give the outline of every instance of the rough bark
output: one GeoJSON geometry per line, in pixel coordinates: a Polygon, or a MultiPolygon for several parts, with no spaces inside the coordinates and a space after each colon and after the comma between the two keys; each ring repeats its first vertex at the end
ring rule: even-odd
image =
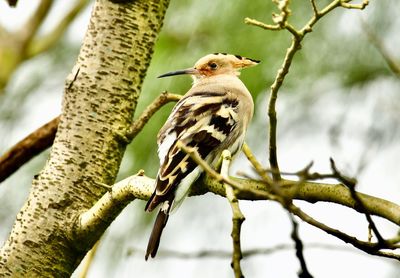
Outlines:
{"type": "Polygon", "coordinates": [[[156,38],[161,26],[169,0],[129,1],[119,3],[103,0],[97,0],[94,5],[90,22],[77,62],[66,82],[60,123],[49,159],[44,168],[33,180],[31,191],[27,201],[18,215],[10,236],[0,251],[0,276],[27,277],[69,277],[86,253],[97,239],[99,234],[85,242],[77,240],[71,230],[74,222],[81,212],[91,207],[104,193],[106,189],[97,183],[113,184],[127,143],[126,137],[144,76],[148,67],[156,38]]]}

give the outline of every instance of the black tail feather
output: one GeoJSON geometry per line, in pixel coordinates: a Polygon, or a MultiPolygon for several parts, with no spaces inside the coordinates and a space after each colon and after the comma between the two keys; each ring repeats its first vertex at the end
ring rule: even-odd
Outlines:
{"type": "Polygon", "coordinates": [[[161,209],[160,210],[157,216],[150,236],[145,257],[145,260],[147,260],[149,255],[153,258],[155,257],[158,249],[162,232],[168,220],[169,214],[169,208],[165,211],[161,209]]]}
{"type": "Polygon", "coordinates": [[[153,193],[146,204],[145,209],[145,211],[150,212],[154,209],[153,202],[153,201],[156,196],[156,191],[153,192],[153,193]]]}

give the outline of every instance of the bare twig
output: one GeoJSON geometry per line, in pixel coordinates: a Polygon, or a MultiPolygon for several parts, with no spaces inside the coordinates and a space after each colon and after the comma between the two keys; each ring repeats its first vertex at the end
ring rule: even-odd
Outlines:
{"type": "Polygon", "coordinates": [[[97,241],[95,245],[92,248],[86,255],[84,260],[83,261],[84,264],[80,274],[79,273],[79,278],[86,278],[88,274],[91,265],[92,265],[96,252],[97,252],[100,241],[97,241]]]}
{"type": "MultiPolygon", "coordinates": [[[[300,179],[295,185],[295,194],[291,195],[284,194],[281,188],[276,186],[271,186],[272,193],[275,197],[273,200],[278,202],[290,212],[302,219],[304,221],[340,239],[369,254],[392,258],[400,260],[400,255],[381,251],[382,248],[389,249],[398,249],[398,245],[391,245],[384,241],[385,244],[379,241],[376,243],[362,241],[338,230],[332,228],[316,220],[302,211],[302,210],[293,204],[292,199],[286,196],[295,196],[297,190],[299,190],[301,185],[305,184],[305,180],[308,176],[308,173],[313,163],[309,163],[303,170],[298,172],[300,179]],[[279,190],[275,189],[279,188],[279,190]]],[[[344,183],[355,184],[354,181],[341,175],[340,175],[333,163],[332,169],[334,173],[328,176],[334,177],[344,183]]],[[[352,194],[351,196],[355,203],[355,208],[359,211],[363,213],[368,210],[364,207],[359,208],[359,203],[354,198],[352,194]]],[[[268,183],[264,179],[263,182],[268,183]]],[[[364,203],[360,200],[362,204],[364,203]]]]}
{"type": "MultiPolygon", "coordinates": [[[[235,195],[233,188],[228,184],[224,184],[227,198],[231,206],[232,212],[232,230],[231,234],[233,245],[233,249],[231,266],[233,269],[236,278],[240,278],[244,276],[241,269],[240,262],[243,256],[242,256],[240,236],[241,234],[241,226],[245,219],[245,218],[240,209],[238,200],[235,195]]],[[[231,159],[231,155],[229,151],[224,150],[222,154],[222,159],[221,174],[225,179],[229,179],[229,168],[231,159]]]]}
{"type": "MultiPolygon", "coordinates": [[[[154,189],[154,180],[146,177],[141,170],[138,174],[125,179],[112,186],[111,191],[107,192],[91,209],[81,215],[76,223],[71,236],[78,239],[87,240],[94,237],[94,233],[102,233],[125,206],[135,198],[146,200],[150,197],[154,189]]],[[[218,173],[209,167],[207,163],[203,160],[191,149],[183,145],[180,147],[187,152],[197,163],[210,172],[210,177],[206,177],[199,181],[199,186],[204,186],[211,192],[226,197],[226,191],[224,186],[219,181],[229,182],[233,188],[238,189],[236,195],[238,199],[255,200],[267,200],[269,199],[278,201],[278,198],[267,190],[263,182],[252,180],[247,180],[235,178],[224,178],[218,173]]],[[[298,186],[298,181],[287,181],[282,180],[281,185],[283,194],[292,195],[291,191],[294,187],[297,193],[293,198],[313,202],[322,200],[344,205],[351,208],[355,208],[354,201],[351,197],[347,188],[341,185],[304,182],[299,188],[295,188],[298,186]]],[[[289,204],[289,210],[306,222],[324,231],[341,239],[370,254],[392,258],[400,260],[400,255],[378,251],[379,245],[375,243],[359,241],[355,238],[327,226],[317,221],[306,214],[292,204],[289,204]]],[[[367,206],[369,211],[386,219],[400,226],[399,213],[400,209],[399,205],[374,197],[364,194],[358,193],[359,196],[367,206]]],[[[389,249],[399,249],[400,246],[396,245],[400,240],[400,235],[392,239],[386,240],[391,244],[389,249]]],[[[205,194],[206,190],[201,190],[200,193],[190,195],[205,194]]]]}
{"type": "MultiPolygon", "coordinates": [[[[292,232],[291,237],[295,243],[296,255],[300,263],[301,269],[297,275],[301,278],[310,278],[314,277],[309,273],[304,257],[303,252],[303,245],[301,240],[298,234],[298,225],[294,218],[293,218],[292,214],[288,213],[290,219],[292,223],[292,232]]],[[[244,143],[243,150],[246,155],[251,162],[253,166],[261,177],[267,184],[271,182],[269,177],[266,173],[262,166],[257,160],[246,143],[245,145],[244,143]]],[[[293,195],[289,196],[284,194],[278,184],[276,184],[280,181],[272,182],[272,192],[276,195],[280,197],[276,199],[281,203],[281,205],[290,212],[290,206],[292,202],[293,195]]],[[[305,179],[305,173],[309,173],[308,172],[312,165],[311,162],[306,168],[299,172],[299,177],[301,178],[298,184],[298,188],[302,184],[305,179]]]]}
{"type": "Polygon", "coordinates": [[[290,2],[289,0],[285,0],[277,1],[273,0],[273,2],[277,5],[280,12],[279,14],[273,13],[272,16],[272,20],[273,20],[275,24],[271,25],[272,24],[266,24],[257,20],[249,18],[248,17],[243,20],[247,24],[252,25],[268,30],[277,31],[285,29],[292,33],[294,36],[298,36],[298,34],[294,27],[288,22],[288,19],[291,13],[291,11],[289,7],[290,2]]]}
{"type": "Polygon", "coordinates": [[[280,26],[277,24],[274,25],[266,24],[257,20],[253,19],[247,17],[247,18],[244,19],[244,22],[247,24],[253,25],[264,29],[269,30],[277,31],[282,30],[281,26],[280,26]]]}
{"type": "Polygon", "coordinates": [[[358,4],[352,4],[348,3],[352,0],[340,0],[340,6],[344,8],[351,9],[356,9],[363,10],[369,3],[369,1],[368,0],[364,0],[362,3],[358,4]]]}
{"type": "Polygon", "coordinates": [[[40,37],[33,39],[29,45],[26,51],[26,59],[31,58],[47,50],[56,44],[57,41],[62,37],[72,21],[76,18],[79,14],[87,5],[91,1],[85,0],[76,0],[72,8],[66,13],[65,13],[61,19],[50,32],[40,37]]]}
{"type": "Polygon", "coordinates": [[[53,0],[42,0],[35,11],[29,19],[24,25],[20,31],[18,35],[20,42],[21,40],[22,46],[23,44],[22,49],[25,49],[35,35],[47,16],[54,2],[53,0]]]}
{"type": "MultiPolygon", "coordinates": [[[[265,198],[279,202],[283,206],[289,211],[311,225],[316,227],[340,239],[369,254],[400,260],[400,255],[393,253],[384,252],[379,250],[382,246],[378,243],[374,243],[362,241],[338,230],[330,227],[314,219],[292,203],[291,199],[287,199],[281,188],[278,192],[274,192],[273,187],[271,189],[273,193],[267,193],[257,189],[252,189],[248,187],[245,187],[239,183],[229,178],[226,178],[216,172],[202,159],[194,148],[185,146],[182,142],[178,142],[178,146],[183,150],[190,155],[191,158],[209,174],[219,182],[224,182],[241,191],[249,192],[258,195],[262,198],[265,198]]],[[[303,185],[303,180],[295,182],[295,188],[296,193],[300,189],[300,185],[303,185]]],[[[396,249],[399,247],[395,245],[384,246],[387,249],[396,249]]]]}
{"type": "MultiPolygon", "coordinates": [[[[191,252],[184,252],[173,250],[158,250],[157,258],[162,259],[174,258],[181,259],[201,259],[206,258],[229,259],[233,256],[231,251],[215,250],[203,250],[191,252]]],[[[245,250],[242,251],[243,260],[250,258],[254,256],[267,255],[282,251],[292,250],[293,246],[290,244],[280,244],[270,248],[257,248],[245,250]]],[[[340,251],[350,252],[354,252],[355,249],[344,246],[334,245],[330,244],[316,243],[307,243],[307,249],[320,249],[340,251]]],[[[127,252],[127,256],[132,256],[137,254],[141,257],[145,250],[138,248],[130,247],[127,252]]]]}
{"type": "Polygon", "coordinates": [[[59,117],[57,117],[52,120],[36,130],[20,141],[0,157],[0,182],[4,181],[8,177],[31,159],[52,145],[57,129],[59,122],[59,117]]]}
{"type": "Polygon", "coordinates": [[[367,23],[363,20],[361,20],[361,22],[363,26],[363,30],[366,34],[367,35],[369,40],[374,46],[381,55],[393,73],[397,75],[397,77],[400,77],[400,64],[389,52],[385,47],[383,42],[367,23]]]}
{"type": "MultiPolygon", "coordinates": [[[[278,72],[276,77],[271,87],[270,97],[268,107],[268,115],[270,120],[269,131],[269,157],[271,168],[276,171],[279,171],[279,167],[277,157],[277,125],[276,104],[278,92],[283,83],[285,77],[288,73],[295,54],[301,47],[301,41],[298,37],[294,36],[291,45],[287,50],[285,58],[283,64],[281,68],[278,72]]],[[[274,180],[279,180],[281,177],[279,173],[275,173],[273,176],[274,180]]]]}
{"type": "Polygon", "coordinates": [[[170,102],[178,101],[180,100],[182,96],[180,95],[169,93],[165,91],[159,95],[142,113],[138,119],[134,120],[129,132],[128,131],[127,137],[131,140],[141,131],[144,126],[155,113],[164,105],[170,102]]]}
{"type": "Polygon", "coordinates": [[[314,17],[317,18],[319,17],[319,13],[318,8],[315,2],[315,0],[310,0],[311,5],[314,13],[314,17]]]}
{"type": "MultiPolygon", "coordinates": [[[[31,159],[52,145],[60,119],[60,115],[33,132],[15,145],[13,147],[0,157],[0,182],[3,181],[31,159]]],[[[130,141],[137,135],[152,116],[164,105],[170,102],[179,100],[182,96],[165,92],[164,92],[154,100],[145,110],[138,119],[134,121],[127,136],[130,141]]]]}
{"type": "Polygon", "coordinates": [[[275,171],[272,174],[274,180],[276,181],[281,179],[277,156],[277,125],[276,104],[278,92],[285,78],[289,71],[294,56],[301,47],[301,43],[307,33],[311,32],[314,24],[322,17],[335,8],[340,7],[351,9],[363,9],[368,5],[368,1],[364,0],[362,4],[349,4],[350,0],[334,0],[319,12],[314,0],[310,0],[314,13],[310,20],[300,30],[296,30],[288,21],[290,12],[289,5],[289,1],[274,1],[277,5],[281,13],[278,17],[273,14],[273,19],[276,24],[275,25],[271,25],[263,23],[254,19],[246,18],[245,21],[246,24],[254,25],[269,30],[280,30],[285,29],[292,34],[292,41],[290,46],[287,50],[282,66],[278,71],[275,79],[271,87],[268,109],[269,123],[269,160],[271,169],[275,171]]]}
{"type": "MultiPolygon", "coordinates": [[[[334,0],[319,12],[314,0],[310,0],[314,14],[312,17],[301,30],[297,31],[291,25],[287,23],[288,17],[283,17],[281,22],[277,25],[273,26],[256,21],[257,20],[246,19],[245,22],[265,29],[274,30],[287,29],[293,36],[291,45],[287,50],[285,58],[282,66],[278,72],[274,82],[271,87],[271,92],[268,107],[268,115],[270,120],[269,155],[270,164],[272,171],[271,171],[274,181],[278,181],[281,179],[277,157],[276,132],[277,119],[275,106],[276,106],[277,95],[285,77],[288,73],[291,63],[296,52],[301,49],[301,42],[306,34],[311,32],[313,26],[318,20],[336,7],[342,7],[350,9],[363,9],[368,5],[368,1],[364,1],[360,4],[349,4],[350,0],[334,0]]],[[[398,259],[397,254],[390,254],[379,251],[379,244],[382,245],[382,238],[376,228],[371,218],[366,214],[371,227],[378,238],[378,245],[374,243],[360,241],[355,238],[351,237],[346,234],[331,228],[317,221],[301,211],[298,207],[294,206],[292,202],[283,197],[274,199],[279,202],[292,213],[298,216],[304,221],[321,229],[343,240],[352,244],[356,247],[368,253],[380,256],[387,256],[398,259]]],[[[256,163],[252,163],[262,179],[267,183],[266,175],[266,171],[256,163]]],[[[304,171],[297,173],[301,180],[299,184],[305,180],[309,174],[310,164],[304,171]]],[[[277,187],[272,186],[273,194],[281,195],[281,192],[273,189],[277,187]]],[[[313,178],[324,178],[325,176],[314,173],[313,178]]],[[[283,13],[283,6],[279,6],[279,7],[283,13]]],[[[335,172],[332,176],[338,175],[335,172]]],[[[357,204],[359,202],[353,198],[357,204]]],[[[298,256],[301,262],[301,257],[298,256]]]]}
{"type": "MultiPolygon", "coordinates": [[[[220,184],[221,182],[228,184],[234,188],[244,192],[246,191],[255,194],[252,196],[258,196],[264,199],[274,200],[276,197],[275,195],[271,194],[267,191],[264,191],[257,188],[248,188],[239,182],[232,179],[224,177],[214,170],[210,166],[207,162],[203,160],[195,149],[187,146],[180,141],[178,141],[177,146],[190,156],[196,163],[202,167],[204,171],[220,184]]],[[[226,191],[220,194],[226,197],[226,191]]],[[[208,186],[213,186],[212,183],[208,186]]]]}
{"type": "MultiPolygon", "coordinates": [[[[289,180],[282,180],[278,183],[283,193],[281,194],[291,196],[297,200],[302,200],[313,204],[317,202],[328,202],[342,205],[361,213],[350,193],[347,187],[341,184],[337,184],[305,181],[299,185],[299,181],[289,180]]],[[[365,205],[367,210],[373,215],[381,217],[391,222],[396,225],[400,226],[400,205],[384,199],[357,192],[365,205]]],[[[238,199],[249,200],[268,200],[271,194],[274,200],[276,197],[272,193],[270,186],[266,186],[265,182],[259,180],[230,177],[229,181],[233,181],[239,190],[236,194],[238,199]],[[261,191],[269,194],[258,194],[261,191]]],[[[221,196],[225,196],[225,190],[218,180],[218,178],[210,174],[199,180],[196,186],[192,186],[192,195],[200,195],[209,191],[221,196]],[[204,189],[200,188],[204,185],[204,189]]]]}
{"type": "MultiPolygon", "coordinates": [[[[384,257],[395,259],[400,261],[400,254],[391,253],[380,251],[380,243],[374,243],[358,240],[358,239],[340,231],[336,229],[330,227],[316,220],[304,212],[299,208],[292,204],[288,208],[290,212],[291,212],[307,223],[324,231],[329,234],[338,238],[345,242],[350,244],[359,249],[369,254],[384,257]]],[[[397,249],[398,247],[393,245],[385,248],[393,249],[397,249]]]]}
{"type": "Polygon", "coordinates": [[[370,229],[373,231],[379,243],[382,247],[386,247],[388,245],[387,244],[385,240],[381,235],[375,224],[372,219],[371,215],[365,207],[362,201],[359,197],[355,190],[355,187],[357,182],[355,179],[349,178],[341,174],[337,168],[333,159],[331,157],[330,159],[331,168],[333,172],[333,173],[337,180],[341,182],[346,186],[349,188],[352,197],[355,201],[357,205],[363,213],[364,213],[369,224],[370,229]]]}
{"type": "Polygon", "coordinates": [[[276,174],[280,175],[281,174],[279,170],[277,170],[271,169],[271,171],[267,171],[267,170],[263,168],[261,164],[252,153],[251,149],[250,149],[246,143],[244,143],[243,148],[244,149],[242,149],[246,156],[252,164],[254,168],[263,181],[266,185],[270,186],[271,190],[272,193],[279,199],[281,203],[285,203],[286,195],[282,194],[280,186],[279,181],[275,180],[273,181],[267,174],[268,172],[272,174],[272,175],[276,174]]]}
{"type": "Polygon", "coordinates": [[[243,145],[242,150],[245,155],[252,165],[256,170],[259,175],[266,181],[270,184],[272,184],[272,182],[271,178],[267,175],[268,171],[269,170],[264,169],[260,162],[258,161],[248,145],[247,145],[246,141],[243,145]]]}
{"type": "Polygon", "coordinates": [[[298,274],[298,278],[312,278],[313,276],[309,273],[305,260],[303,253],[303,244],[299,236],[298,231],[298,224],[292,215],[289,212],[289,216],[292,224],[292,230],[291,237],[295,243],[296,255],[300,263],[301,269],[298,274]]]}

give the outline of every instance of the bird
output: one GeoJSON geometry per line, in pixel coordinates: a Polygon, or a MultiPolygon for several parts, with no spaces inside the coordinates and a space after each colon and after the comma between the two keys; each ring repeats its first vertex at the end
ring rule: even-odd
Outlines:
{"type": "Polygon", "coordinates": [[[206,161],[211,167],[216,167],[223,151],[228,149],[233,157],[242,147],[248,125],[253,115],[254,107],[252,96],[242,81],[238,78],[241,69],[257,65],[260,61],[236,55],[224,53],[213,53],[200,58],[192,68],[169,72],[158,76],[158,78],[187,74],[192,76],[193,82],[191,89],[177,102],[168,118],[158,134],[157,139],[160,167],[156,179],[155,189],[145,207],[145,211],[152,212],[156,207],[160,207],[148,243],[145,260],[150,256],[154,259],[158,249],[162,232],[168,220],[169,214],[180,205],[189,192],[191,186],[199,177],[204,170],[191,157],[180,148],[179,142],[196,150],[202,159],[206,161]]]}

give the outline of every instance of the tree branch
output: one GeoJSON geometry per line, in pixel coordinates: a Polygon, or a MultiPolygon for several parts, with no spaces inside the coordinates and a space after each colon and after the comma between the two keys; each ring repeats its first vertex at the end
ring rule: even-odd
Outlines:
{"type": "Polygon", "coordinates": [[[36,130],[20,141],[4,154],[0,158],[0,182],[4,181],[7,178],[16,171],[24,164],[47,148],[52,145],[57,129],[59,122],[59,117],[57,117],[52,120],[36,130]]]}
{"type": "Polygon", "coordinates": [[[364,20],[361,20],[362,26],[363,24],[363,29],[367,36],[369,40],[374,46],[383,58],[393,73],[398,77],[400,77],[400,64],[389,52],[384,45],[383,41],[377,35],[364,20]]]}
{"type": "Polygon", "coordinates": [[[301,269],[297,276],[300,278],[312,278],[313,276],[309,273],[305,260],[303,253],[303,244],[299,236],[298,231],[298,224],[294,218],[292,214],[288,213],[292,224],[292,230],[291,237],[294,242],[295,242],[296,256],[298,259],[300,263],[301,269]]]}
{"type": "MultiPolygon", "coordinates": [[[[215,250],[201,250],[193,252],[184,252],[173,250],[165,250],[158,250],[157,258],[161,259],[165,258],[190,259],[214,258],[221,259],[229,259],[232,255],[231,251],[215,250]]],[[[245,250],[242,251],[243,256],[243,260],[247,259],[254,256],[265,255],[269,255],[277,252],[289,250],[293,249],[293,244],[279,244],[270,248],[257,248],[245,250]]],[[[314,243],[310,243],[306,245],[308,249],[315,248],[329,250],[341,251],[354,252],[355,249],[350,248],[345,246],[334,245],[330,244],[314,243]]],[[[127,252],[127,256],[132,256],[138,254],[141,258],[144,251],[143,249],[132,247],[130,247],[127,252]]]]}
{"type": "Polygon", "coordinates": [[[280,15],[273,14],[273,21],[277,24],[271,25],[263,23],[254,19],[245,18],[245,23],[259,27],[268,30],[280,30],[285,29],[292,34],[292,41],[290,46],[287,50],[282,66],[278,71],[275,79],[271,87],[270,96],[268,105],[269,127],[269,160],[271,169],[273,170],[272,175],[274,180],[280,180],[279,166],[277,156],[277,126],[276,103],[279,89],[282,85],[285,78],[288,73],[295,54],[301,49],[301,43],[307,33],[311,32],[314,24],[321,18],[336,7],[341,7],[351,9],[363,9],[368,5],[368,1],[364,0],[362,4],[349,4],[350,0],[334,0],[319,12],[314,0],[310,0],[314,13],[314,14],[301,30],[296,30],[288,21],[290,13],[289,4],[288,0],[283,1],[273,1],[281,12],[280,15]]]}
{"type": "Polygon", "coordinates": [[[272,179],[268,176],[267,172],[263,167],[258,161],[247,144],[246,141],[243,145],[242,150],[246,157],[250,162],[254,168],[260,175],[263,179],[263,180],[267,181],[267,183],[271,184],[273,183],[272,179]]]}
{"type": "MultiPolygon", "coordinates": [[[[303,200],[312,203],[321,202],[330,202],[346,206],[359,212],[364,213],[359,207],[346,186],[342,184],[337,184],[319,183],[302,180],[301,182],[297,181],[281,179],[278,183],[274,182],[271,184],[261,181],[249,179],[233,178],[235,177],[226,178],[220,175],[214,170],[200,157],[195,149],[184,145],[178,141],[179,147],[191,156],[194,161],[203,168],[208,175],[196,183],[192,188],[191,195],[200,195],[211,192],[221,196],[225,196],[225,190],[221,183],[224,182],[239,190],[237,193],[237,199],[254,200],[266,200],[266,199],[278,201],[280,197],[275,195],[276,191],[276,186],[279,185],[279,194],[286,196],[290,196],[294,199],[303,200]]],[[[400,206],[389,201],[362,193],[356,192],[360,199],[365,205],[365,209],[372,215],[379,216],[388,220],[399,226],[400,226],[400,206]]]]}
{"type": "Polygon", "coordinates": [[[364,0],[362,3],[358,4],[352,4],[348,3],[352,0],[340,0],[340,6],[344,8],[351,9],[356,9],[363,10],[369,3],[369,1],[368,0],[364,0]]]}
{"type": "Polygon", "coordinates": [[[374,223],[370,214],[365,208],[364,204],[357,194],[355,190],[357,180],[346,177],[340,173],[335,164],[334,160],[331,158],[330,160],[331,166],[333,173],[339,181],[343,183],[350,191],[350,193],[352,197],[355,201],[357,206],[365,215],[370,227],[374,233],[379,243],[384,248],[387,244],[374,223]]]}
{"type": "MultiPolygon", "coordinates": [[[[144,176],[143,171],[135,175],[127,178],[117,183],[91,208],[79,216],[71,233],[72,238],[79,240],[97,240],[99,235],[103,232],[128,203],[135,199],[148,200],[153,192],[155,183],[153,179],[144,176]]],[[[318,201],[324,201],[343,205],[353,209],[357,209],[355,202],[349,191],[344,185],[338,184],[327,184],[307,182],[300,184],[296,181],[282,180],[281,185],[282,194],[289,196],[293,196],[293,199],[302,200],[314,203],[318,201]]],[[[398,255],[377,250],[377,244],[369,242],[360,241],[355,238],[336,230],[317,221],[292,204],[289,207],[290,211],[304,221],[344,241],[353,245],[357,248],[370,254],[398,259],[400,258],[398,255]]],[[[238,199],[249,200],[267,200],[271,193],[271,188],[266,186],[264,182],[253,180],[229,177],[231,178],[222,181],[228,181],[234,188],[238,189],[236,195],[238,199]]],[[[360,193],[357,193],[371,215],[379,216],[395,224],[400,226],[400,205],[375,197],[360,193]]],[[[192,188],[190,196],[205,194],[207,192],[211,192],[226,198],[226,190],[222,183],[211,176],[207,175],[200,179],[192,188]]],[[[400,248],[394,243],[398,242],[398,238],[385,240],[391,243],[393,248],[400,248]]],[[[217,176],[222,176],[215,172],[217,176]]]]}
{"type": "MultiPolygon", "coordinates": [[[[240,262],[243,256],[242,255],[240,235],[241,235],[241,228],[242,224],[245,220],[245,218],[239,207],[238,199],[237,199],[233,188],[228,184],[224,184],[226,192],[226,196],[230,204],[232,211],[232,230],[231,235],[233,244],[233,248],[231,266],[234,272],[236,278],[241,278],[245,276],[242,273],[240,262]]],[[[224,150],[222,154],[222,159],[221,174],[225,179],[229,179],[229,171],[231,159],[231,155],[229,151],[224,150]]]]}
{"type": "MultiPolygon", "coordinates": [[[[357,210],[365,214],[370,225],[378,239],[378,243],[371,243],[369,238],[368,242],[361,241],[338,230],[330,227],[316,220],[302,211],[299,207],[295,206],[292,201],[294,195],[284,194],[280,187],[277,186],[277,182],[273,182],[271,186],[272,193],[276,195],[275,201],[278,201],[283,207],[309,224],[314,226],[340,239],[369,254],[400,260],[400,255],[393,253],[389,253],[379,250],[382,249],[396,249],[400,248],[398,245],[388,243],[398,239],[397,238],[387,241],[382,238],[370,216],[369,212],[365,208],[363,203],[355,191],[355,181],[340,174],[335,165],[333,160],[331,158],[331,165],[333,173],[328,175],[324,175],[316,173],[312,174],[309,173],[312,163],[296,174],[300,179],[297,183],[295,193],[298,189],[309,177],[314,176],[314,178],[335,178],[343,183],[349,190],[351,196],[355,203],[357,210]]],[[[311,277],[310,273],[308,272],[302,252],[302,244],[297,234],[297,222],[296,224],[291,216],[293,227],[292,237],[296,243],[296,255],[300,262],[302,271],[300,272],[299,277],[311,277]]],[[[258,161],[254,158],[251,159],[255,160],[253,164],[259,174],[263,179],[263,183],[268,183],[268,179],[264,179],[265,174],[265,170],[261,168],[258,161]]]]}
{"type": "Polygon", "coordinates": [[[130,202],[136,199],[148,200],[150,197],[154,189],[154,180],[145,176],[143,171],[141,171],[137,174],[127,178],[113,185],[110,191],[105,194],[88,210],[80,215],[72,226],[71,237],[74,238],[78,249],[81,240],[92,242],[97,241],[111,223],[130,202]]]}
{"type": "Polygon", "coordinates": [[[94,259],[96,252],[97,252],[100,241],[97,241],[95,245],[92,248],[86,255],[83,261],[83,268],[79,274],[79,278],[87,278],[87,275],[94,259]]]}
{"type": "Polygon", "coordinates": [[[54,2],[53,0],[41,0],[39,5],[34,13],[24,25],[22,29],[19,32],[18,37],[22,44],[22,49],[25,49],[29,44],[32,39],[36,34],[41,25],[48,14],[54,2]]]}
{"type": "MultiPolygon", "coordinates": [[[[0,158],[0,183],[6,179],[31,159],[52,145],[60,119],[59,116],[42,126],[19,142],[4,154],[0,158]]],[[[133,123],[127,135],[129,142],[137,135],[152,116],[164,105],[170,102],[177,101],[182,97],[180,95],[164,92],[154,100],[133,123]]]]}
{"type": "Polygon", "coordinates": [[[83,9],[91,2],[87,0],[76,0],[74,6],[69,10],[52,30],[46,34],[42,36],[31,41],[26,51],[26,60],[46,51],[57,43],[61,37],[65,34],[66,29],[70,26],[70,24],[83,9]]]}
{"type": "Polygon", "coordinates": [[[225,187],[221,185],[224,183],[231,185],[234,189],[241,190],[237,193],[240,194],[240,191],[246,191],[252,194],[252,196],[257,196],[261,199],[267,200],[276,200],[277,196],[271,193],[266,190],[264,191],[257,188],[251,188],[243,186],[242,184],[234,179],[226,177],[221,175],[217,172],[206,162],[202,159],[195,148],[186,146],[181,141],[177,141],[177,146],[189,155],[197,164],[203,168],[203,170],[218,184],[215,184],[216,188],[210,188],[204,189],[204,187],[200,185],[198,188],[193,188],[191,194],[194,195],[200,195],[204,194],[209,191],[216,193],[214,190],[222,190],[218,194],[222,196],[226,197],[226,192],[225,187]]]}
{"type": "Polygon", "coordinates": [[[165,91],[159,95],[142,113],[140,117],[136,120],[133,123],[127,135],[128,139],[131,140],[142,130],[144,126],[149,120],[161,107],[170,102],[174,102],[180,100],[182,96],[180,95],[168,93],[169,92],[165,91]]]}
{"type": "MultiPolygon", "coordinates": [[[[395,259],[400,261],[400,255],[394,253],[390,253],[384,252],[379,250],[380,246],[380,243],[374,243],[362,241],[338,230],[330,227],[316,220],[304,212],[299,208],[291,203],[288,207],[289,211],[297,216],[301,219],[309,224],[322,230],[329,234],[338,238],[347,243],[349,243],[355,247],[369,254],[374,255],[395,259]]],[[[397,246],[393,245],[390,249],[397,249],[397,246]]]]}

